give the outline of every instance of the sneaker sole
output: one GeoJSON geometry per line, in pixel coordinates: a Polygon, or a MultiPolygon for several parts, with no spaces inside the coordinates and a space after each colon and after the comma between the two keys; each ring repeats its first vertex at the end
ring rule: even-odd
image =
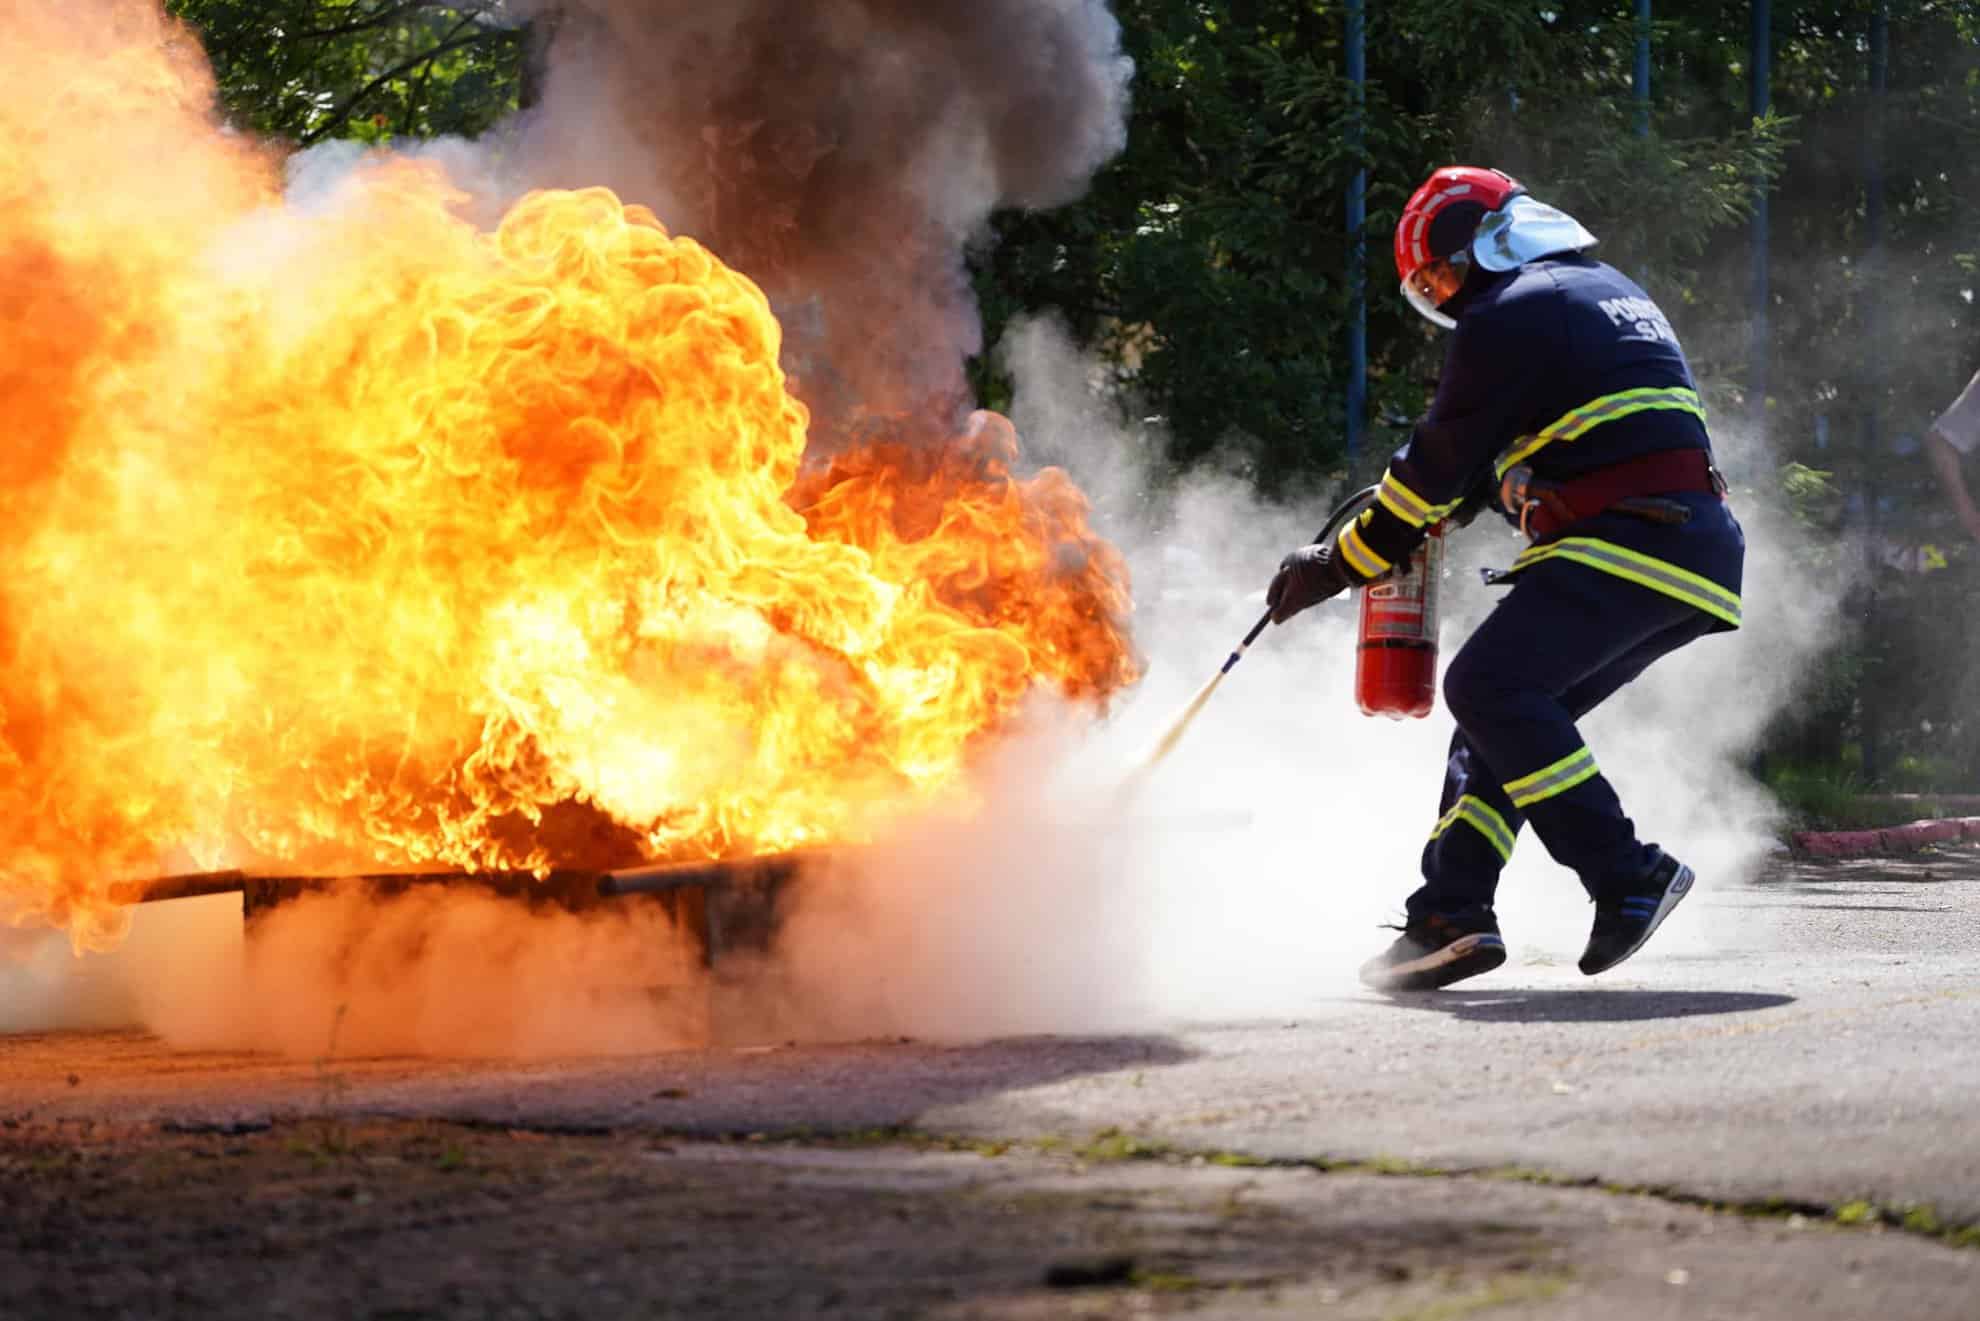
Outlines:
{"type": "Polygon", "coordinates": [[[1504,963],[1506,954],[1502,937],[1489,933],[1474,933],[1465,936],[1422,958],[1406,963],[1391,965],[1372,973],[1364,967],[1359,977],[1367,987],[1382,991],[1408,991],[1437,989],[1463,979],[1491,971],[1504,963]]]}
{"type": "Polygon", "coordinates": [[[1629,958],[1647,942],[1668,915],[1690,892],[1696,877],[1689,867],[1680,862],[1678,872],[1667,887],[1661,901],[1638,939],[1609,962],[1593,968],[1582,966],[1583,974],[1592,976],[1614,968],[1629,958]]]}

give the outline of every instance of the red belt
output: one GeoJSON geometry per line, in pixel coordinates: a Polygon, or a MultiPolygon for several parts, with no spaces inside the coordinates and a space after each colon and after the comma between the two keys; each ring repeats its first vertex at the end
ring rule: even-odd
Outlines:
{"type": "Polygon", "coordinates": [[[1687,493],[1711,493],[1723,497],[1726,485],[1704,449],[1690,448],[1649,453],[1546,487],[1544,498],[1535,502],[1524,526],[1534,539],[1544,539],[1571,525],[1604,512],[1626,499],[1687,493]]]}

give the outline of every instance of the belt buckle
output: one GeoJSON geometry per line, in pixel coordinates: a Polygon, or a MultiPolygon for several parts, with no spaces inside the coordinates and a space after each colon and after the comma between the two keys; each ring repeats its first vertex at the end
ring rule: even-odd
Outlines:
{"type": "Polygon", "coordinates": [[[1533,509],[1540,502],[1531,493],[1533,474],[1530,466],[1522,464],[1510,468],[1503,476],[1499,492],[1501,506],[1516,516],[1519,532],[1531,540],[1534,534],[1530,531],[1530,521],[1533,509]]]}

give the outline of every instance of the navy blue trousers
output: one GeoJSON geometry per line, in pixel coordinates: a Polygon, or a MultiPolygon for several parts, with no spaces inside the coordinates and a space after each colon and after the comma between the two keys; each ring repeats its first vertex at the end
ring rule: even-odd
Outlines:
{"type": "Polygon", "coordinates": [[[1500,873],[1523,824],[1529,822],[1554,860],[1575,871],[1592,898],[1637,879],[1653,859],[1577,731],[1575,721],[1636,677],[1655,661],[1714,629],[1715,621],[1699,609],[1611,574],[1565,560],[1547,560],[1523,570],[1506,596],[1458,652],[1446,670],[1442,692],[1458,726],[1450,750],[1437,825],[1421,857],[1425,883],[1407,901],[1411,921],[1435,913],[1461,919],[1489,918],[1500,873]]]}

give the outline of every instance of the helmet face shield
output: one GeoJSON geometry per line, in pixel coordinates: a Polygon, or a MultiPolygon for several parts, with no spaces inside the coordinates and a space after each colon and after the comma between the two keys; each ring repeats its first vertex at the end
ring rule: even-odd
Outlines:
{"type": "Polygon", "coordinates": [[[1439,309],[1459,292],[1465,280],[1468,263],[1463,252],[1450,257],[1430,260],[1411,272],[1401,285],[1402,293],[1411,306],[1429,321],[1443,329],[1453,329],[1456,321],[1439,309]]]}

